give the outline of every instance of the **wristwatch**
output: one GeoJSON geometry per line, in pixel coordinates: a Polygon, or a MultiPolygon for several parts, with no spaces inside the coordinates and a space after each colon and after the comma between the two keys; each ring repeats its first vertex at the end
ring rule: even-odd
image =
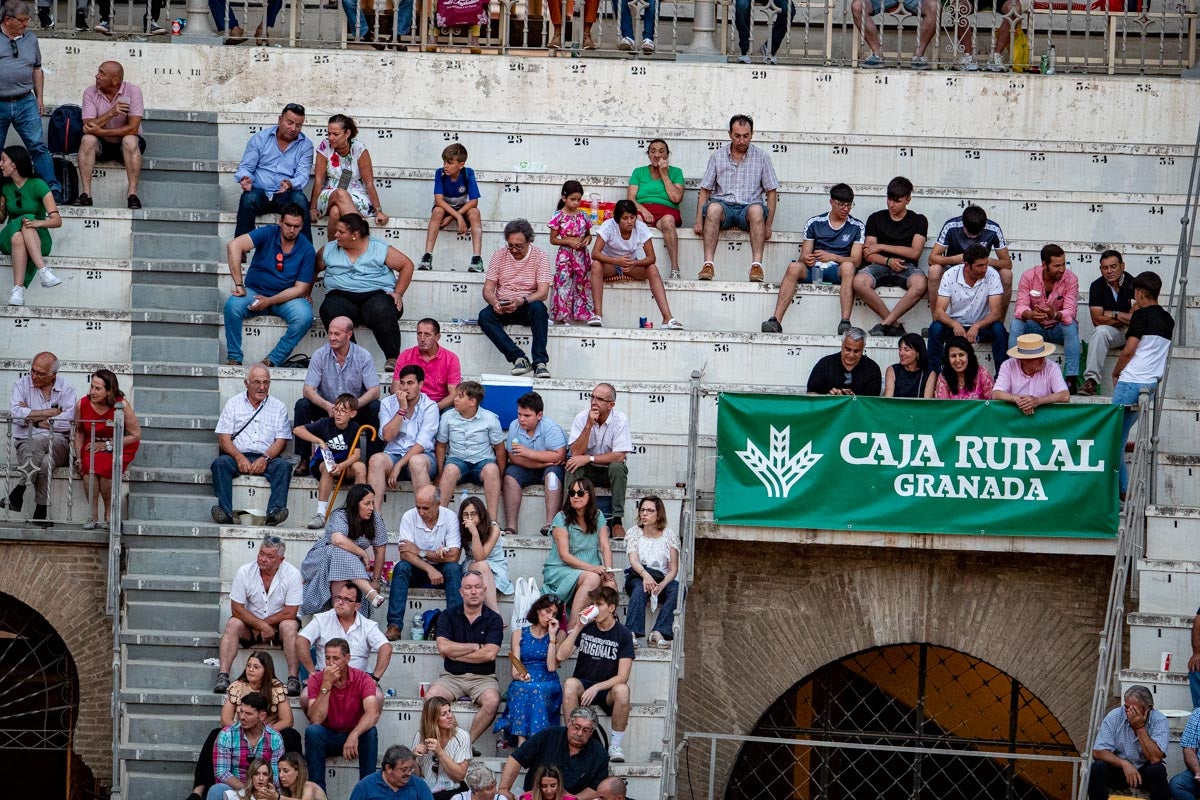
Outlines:
{"type": "Polygon", "coordinates": [[[106,440],[105,447],[106,451],[112,452],[114,448],[113,446],[113,442],[110,438],[110,440],[106,440]]]}
{"type": "Polygon", "coordinates": [[[595,461],[595,457],[594,455],[590,455],[589,458],[589,463],[594,463],[595,461]]]}
{"type": "Polygon", "coordinates": [[[320,694],[328,694],[330,693],[330,689],[326,687],[322,687],[320,690],[320,694]]]}
{"type": "Polygon", "coordinates": [[[425,559],[427,554],[427,551],[423,549],[419,549],[418,551],[418,555],[420,559],[425,559]]]}

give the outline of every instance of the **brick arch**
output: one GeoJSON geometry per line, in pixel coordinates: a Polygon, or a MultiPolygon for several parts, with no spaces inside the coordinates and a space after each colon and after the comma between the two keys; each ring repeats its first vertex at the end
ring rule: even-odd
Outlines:
{"type": "MultiPolygon", "coordinates": [[[[1112,559],[1018,554],[967,553],[869,548],[809,547],[748,542],[701,541],[697,546],[696,577],[687,608],[687,674],[681,685],[677,735],[691,730],[748,735],[765,711],[791,687],[822,666],[861,651],[894,644],[925,642],[956,650],[989,663],[1019,680],[1058,718],[1079,750],[1084,751],[1096,658],[1096,634],[1103,622],[1112,559]]],[[[718,787],[723,787],[735,753],[732,747],[717,760],[718,787]]],[[[677,784],[686,797],[686,779],[677,784]]]]}
{"type": "Polygon", "coordinates": [[[101,783],[109,785],[112,773],[112,721],[110,704],[113,688],[111,662],[111,622],[104,614],[107,567],[107,547],[77,544],[44,544],[34,541],[0,541],[0,591],[36,610],[55,630],[65,643],[74,662],[80,688],[78,716],[75,727],[74,750],[101,783]]]}

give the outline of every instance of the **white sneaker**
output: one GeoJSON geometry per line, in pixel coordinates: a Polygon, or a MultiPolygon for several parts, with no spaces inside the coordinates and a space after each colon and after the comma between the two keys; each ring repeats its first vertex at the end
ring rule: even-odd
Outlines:
{"type": "Polygon", "coordinates": [[[967,54],[962,56],[955,66],[955,70],[973,72],[979,70],[979,66],[973,55],[967,54]]]}
{"type": "Polygon", "coordinates": [[[312,530],[323,529],[326,523],[325,516],[322,514],[316,513],[310,518],[306,524],[307,528],[312,530]]]}
{"type": "Polygon", "coordinates": [[[765,41],[760,49],[760,53],[764,64],[774,65],[778,64],[778,60],[776,56],[770,52],[770,43],[765,41]]]}
{"type": "Polygon", "coordinates": [[[749,54],[743,54],[738,56],[737,61],[738,63],[747,64],[753,63],[749,54]]]}
{"type": "Polygon", "coordinates": [[[39,270],[41,285],[46,288],[51,288],[60,285],[62,282],[61,278],[54,275],[48,267],[44,267],[39,270]]]}
{"type": "Polygon", "coordinates": [[[644,54],[650,54],[654,53],[656,47],[654,41],[648,38],[643,38],[641,45],[641,49],[644,54]]]}
{"type": "Polygon", "coordinates": [[[993,53],[985,68],[988,72],[1002,73],[1008,71],[1008,66],[1003,63],[1000,53],[993,53]]]}
{"type": "Polygon", "coordinates": [[[626,52],[634,50],[634,40],[629,37],[623,37],[618,44],[618,50],[626,52]]]}
{"type": "Polygon", "coordinates": [[[614,744],[609,747],[609,761],[621,763],[625,761],[625,755],[622,748],[619,746],[614,744]]]}
{"type": "Polygon", "coordinates": [[[10,296],[9,304],[16,306],[23,306],[25,301],[24,298],[24,288],[21,286],[13,286],[10,296]]]}
{"type": "Polygon", "coordinates": [[[602,317],[598,315],[594,315],[587,321],[587,325],[591,327],[603,327],[603,322],[602,317]]]}
{"type": "Polygon", "coordinates": [[[670,645],[665,639],[665,638],[659,631],[652,631],[648,637],[648,643],[651,647],[659,649],[669,649],[670,645]]]}

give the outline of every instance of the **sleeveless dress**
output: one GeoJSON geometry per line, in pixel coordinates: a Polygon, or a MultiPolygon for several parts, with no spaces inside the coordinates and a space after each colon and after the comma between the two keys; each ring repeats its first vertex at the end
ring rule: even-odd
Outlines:
{"type": "Polygon", "coordinates": [[[351,197],[359,213],[369,219],[374,212],[365,184],[362,179],[359,168],[359,159],[368,148],[356,139],[351,141],[349,156],[343,156],[337,153],[326,139],[322,139],[317,148],[317,153],[326,158],[326,171],[324,187],[318,197],[317,206],[319,214],[323,216],[327,215],[330,196],[335,189],[339,188],[343,170],[350,169],[350,183],[344,188],[351,197]]]}
{"type": "MultiPolygon", "coordinates": [[[[551,315],[554,322],[588,321],[595,313],[590,283],[591,255],[587,248],[579,250],[564,246],[559,246],[555,258],[551,315]]],[[[560,209],[547,224],[550,229],[565,237],[587,236],[591,223],[585,213],[568,214],[560,209]]]]}
{"type": "MultiPolygon", "coordinates": [[[[371,578],[361,560],[355,555],[332,543],[332,536],[337,533],[349,536],[346,511],[341,507],[331,513],[323,535],[309,550],[302,561],[301,572],[303,587],[301,614],[315,614],[330,607],[330,583],[334,581],[367,580],[371,578]]],[[[381,516],[376,512],[373,516],[374,537],[370,538],[363,536],[358,537],[355,542],[360,548],[367,549],[373,546],[385,546],[388,542],[388,534],[381,516]]],[[[365,595],[359,608],[363,615],[370,619],[372,608],[365,595]]]]}
{"type": "MultiPolygon", "coordinates": [[[[543,592],[558,596],[566,607],[570,607],[581,570],[568,566],[563,563],[557,546],[553,542],[543,568],[543,592]]],[[[603,512],[598,512],[597,533],[593,534],[586,533],[574,522],[567,526],[565,515],[560,510],[552,522],[552,527],[562,527],[567,528],[569,551],[574,557],[599,567],[603,565],[599,548],[599,538],[598,531],[607,525],[603,512]]]]}
{"type": "MultiPolygon", "coordinates": [[[[94,437],[99,441],[112,440],[114,433],[112,426],[115,408],[109,408],[105,414],[98,414],[86,395],[80,402],[76,417],[78,426],[85,431],[85,449],[79,455],[81,470],[83,475],[94,474],[106,478],[111,477],[113,466],[113,453],[106,451],[93,453],[86,447],[91,441],[91,423],[96,422],[94,437]]],[[[122,448],[122,469],[128,466],[134,457],[139,447],[139,441],[122,448]]]]}
{"type": "Polygon", "coordinates": [[[531,736],[550,726],[558,724],[562,695],[561,683],[557,674],[546,669],[546,660],[552,640],[548,633],[540,639],[534,636],[528,626],[521,633],[520,646],[521,660],[532,678],[529,682],[514,680],[507,686],[508,702],[506,714],[508,719],[510,734],[520,736],[531,736]]]}
{"type": "Polygon", "coordinates": [[[894,398],[922,398],[926,382],[931,373],[928,369],[912,372],[908,371],[901,363],[892,364],[894,379],[894,398]]]}

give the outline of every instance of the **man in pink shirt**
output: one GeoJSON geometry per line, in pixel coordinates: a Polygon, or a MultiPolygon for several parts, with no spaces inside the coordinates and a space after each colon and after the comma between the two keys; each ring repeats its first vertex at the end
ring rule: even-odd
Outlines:
{"type": "Polygon", "coordinates": [[[1017,302],[1009,338],[1009,348],[1017,346],[1019,337],[1031,333],[1039,333],[1046,342],[1064,345],[1066,384],[1070,394],[1076,394],[1081,349],[1077,318],[1079,286],[1077,276],[1066,268],[1065,252],[1057,244],[1046,244],[1041,251],[1041,265],[1024,272],[1019,281],[1017,302]]]}
{"type": "Polygon", "coordinates": [[[494,253],[486,269],[483,296],[487,304],[478,314],[478,322],[481,330],[512,366],[512,375],[523,375],[533,371],[536,378],[547,379],[552,376],[548,368],[547,340],[549,317],[546,306],[552,274],[551,263],[546,252],[533,245],[534,231],[526,219],[515,219],[506,224],[504,230],[505,246],[494,253]],[[509,325],[529,326],[531,332],[532,348],[532,361],[504,330],[509,325]]]}
{"type": "Polygon", "coordinates": [[[82,102],[83,134],[78,154],[78,167],[81,180],[81,192],[76,203],[82,206],[92,206],[91,187],[93,168],[96,161],[116,161],[124,164],[128,180],[127,205],[130,209],[142,208],[137,189],[146,142],[142,134],[142,120],[144,116],[144,104],[141,90],[137,85],[125,82],[122,64],[115,61],[105,61],[98,68],[94,85],[85,89],[82,102]]]}
{"type": "Polygon", "coordinates": [[[325,789],[325,759],[331,754],[359,762],[360,779],[375,773],[378,753],[378,734],[375,726],[380,717],[381,709],[376,694],[376,683],[372,676],[361,670],[349,666],[350,646],[344,638],[335,638],[325,642],[325,669],[309,675],[307,690],[308,699],[307,716],[309,721],[304,733],[305,741],[304,751],[310,779],[325,789]]]}
{"type": "Polygon", "coordinates": [[[421,391],[431,400],[437,404],[440,413],[452,405],[456,386],[463,381],[459,357],[447,349],[440,347],[440,324],[434,318],[424,318],[417,323],[416,330],[417,346],[401,352],[398,356],[392,380],[392,394],[399,392],[399,375],[402,368],[409,365],[420,366],[425,376],[421,391]]]}
{"type": "Polygon", "coordinates": [[[1045,342],[1041,334],[1025,334],[1017,338],[1016,345],[1007,351],[1008,358],[1001,366],[997,374],[991,399],[1011,402],[1017,405],[1025,415],[1033,415],[1038,407],[1045,404],[1069,402],[1070,397],[1067,386],[1057,365],[1047,361],[1046,357],[1055,353],[1055,345],[1045,342]]]}

